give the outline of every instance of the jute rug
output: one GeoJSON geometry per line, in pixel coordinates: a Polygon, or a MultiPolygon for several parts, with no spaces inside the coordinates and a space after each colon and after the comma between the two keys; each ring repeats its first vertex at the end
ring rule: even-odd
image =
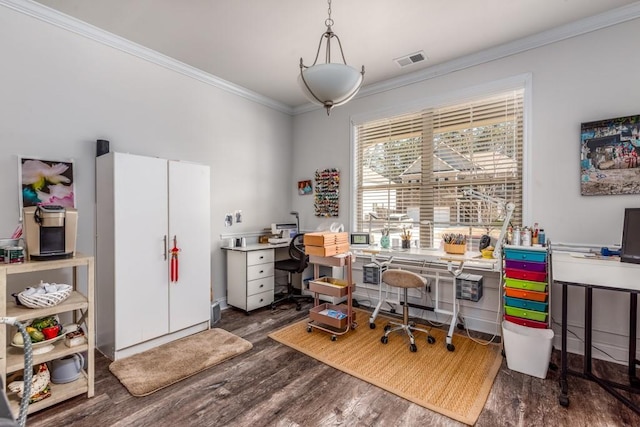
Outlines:
{"type": "Polygon", "coordinates": [[[370,329],[368,322],[370,313],[356,309],[356,319],[360,326],[331,342],[330,334],[318,329],[307,332],[307,319],[288,326],[269,335],[273,339],[335,368],[382,388],[417,404],[461,422],[472,425],[476,422],[483,408],[502,361],[500,346],[491,344],[484,346],[458,334],[453,337],[454,353],[446,349],[446,332],[435,328],[430,331],[436,339],[436,344],[427,344],[424,332],[416,332],[417,353],[409,352],[409,340],[398,333],[391,334],[387,345],[380,342],[387,319],[381,316],[376,319],[376,329],[370,329]]]}
{"type": "Polygon", "coordinates": [[[115,361],[110,364],[109,369],[127,389],[133,396],[145,396],[182,380],[251,349],[251,343],[223,329],[215,328],[180,339],[138,354],[115,361]]]}

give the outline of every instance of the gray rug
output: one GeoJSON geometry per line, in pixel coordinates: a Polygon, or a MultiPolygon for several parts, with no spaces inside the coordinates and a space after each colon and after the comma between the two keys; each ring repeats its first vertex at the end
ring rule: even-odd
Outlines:
{"type": "Polygon", "coordinates": [[[146,396],[245,352],[252,348],[252,343],[223,329],[215,328],[180,339],[132,356],[112,362],[108,368],[127,389],[133,396],[146,396]]]}

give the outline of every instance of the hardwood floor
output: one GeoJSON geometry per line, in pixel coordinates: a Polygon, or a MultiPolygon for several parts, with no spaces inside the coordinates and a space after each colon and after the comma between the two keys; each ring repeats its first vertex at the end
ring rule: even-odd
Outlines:
{"type": "MultiPolygon", "coordinates": [[[[108,370],[109,360],[96,352],[96,393],[94,398],[78,397],[29,416],[27,423],[28,427],[77,426],[97,427],[114,426],[400,426],[458,426],[463,425],[332,368],[268,338],[268,333],[306,316],[307,303],[299,313],[293,304],[283,305],[273,312],[269,309],[258,310],[248,315],[234,309],[223,310],[221,321],[216,325],[249,340],[255,346],[252,350],[174,385],[142,398],[133,397],[108,370]]],[[[558,371],[550,370],[546,381],[509,370],[504,362],[476,426],[640,426],[640,417],[594,383],[575,377],[569,377],[570,406],[566,409],[558,404],[558,371]]],[[[594,360],[594,371],[615,378],[624,378],[626,367],[594,360]]],[[[571,357],[570,365],[579,370],[581,357],[571,357]]],[[[552,361],[559,364],[559,354],[555,351],[552,361]]],[[[640,403],[640,395],[633,395],[634,401],[640,403]]]]}

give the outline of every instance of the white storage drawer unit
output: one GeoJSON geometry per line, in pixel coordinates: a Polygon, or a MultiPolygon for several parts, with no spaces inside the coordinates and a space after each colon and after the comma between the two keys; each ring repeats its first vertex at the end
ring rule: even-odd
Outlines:
{"type": "Polygon", "coordinates": [[[252,250],[227,250],[227,304],[248,312],[271,304],[274,300],[274,249],[252,250]]]}

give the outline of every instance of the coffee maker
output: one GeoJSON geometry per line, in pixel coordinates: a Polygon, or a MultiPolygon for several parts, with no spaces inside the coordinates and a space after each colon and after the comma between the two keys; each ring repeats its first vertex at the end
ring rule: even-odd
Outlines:
{"type": "Polygon", "coordinates": [[[24,231],[27,250],[27,256],[29,260],[47,260],[72,258],[75,254],[77,227],[77,210],[56,205],[34,206],[24,208],[24,231]]]}

